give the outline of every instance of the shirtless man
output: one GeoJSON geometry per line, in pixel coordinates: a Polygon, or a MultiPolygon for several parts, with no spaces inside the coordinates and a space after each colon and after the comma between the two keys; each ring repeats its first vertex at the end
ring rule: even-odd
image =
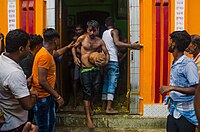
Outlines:
{"type": "Polygon", "coordinates": [[[81,46],[81,61],[78,59],[75,60],[75,64],[77,65],[81,65],[81,83],[83,91],[83,100],[84,108],[86,116],[86,121],[88,128],[93,128],[95,127],[91,119],[90,114],[90,108],[91,102],[93,98],[96,93],[100,88],[100,81],[99,67],[107,64],[109,59],[109,55],[104,43],[103,40],[98,37],[97,36],[99,32],[99,26],[98,22],[94,20],[91,20],[87,22],[87,33],[83,35],[78,38],[75,44],[75,47],[80,46],[81,46]],[[95,64],[90,63],[88,58],[90,54],[99,50],[100,48],[102,49],[105,55],[105,59],[97,59],[95,62],[95,64]]]}

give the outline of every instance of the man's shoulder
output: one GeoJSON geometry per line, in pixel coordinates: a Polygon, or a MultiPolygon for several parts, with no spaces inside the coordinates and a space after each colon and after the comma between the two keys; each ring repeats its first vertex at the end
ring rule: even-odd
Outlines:
{"type": "Polygon", "coordinates": [[[96,36],[96,41],[100,44],[104,43],[103,39],[99,38],[101,37],[96,36]]]}
{"type": "Polygon", "coordinates": [[[83,39],[86,38],[87,34],[85,32],[84,34],[78,37],[79,38],[83,39]]]}

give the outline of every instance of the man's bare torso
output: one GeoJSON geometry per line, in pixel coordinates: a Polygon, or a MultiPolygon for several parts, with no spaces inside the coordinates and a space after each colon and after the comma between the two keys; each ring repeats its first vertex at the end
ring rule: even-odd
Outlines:
{"type": "Polygon", "coordinates": [[[82,67],[85,67],[90,68],[95,66],[95,65],[90,63],[88,57],[89,59],[89,55],[94,52],[98,51],[101,48],[102,44],[102,40],[98,37],[94,37],[96,38],[92,39],[86,34],[85,34],[81,43],[81,61],[82,67]]]}

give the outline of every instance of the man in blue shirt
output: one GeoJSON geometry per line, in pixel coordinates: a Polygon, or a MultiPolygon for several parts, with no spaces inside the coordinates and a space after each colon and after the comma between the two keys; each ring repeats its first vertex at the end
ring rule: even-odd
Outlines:
{"type": "Polygon", "coordinates": [[[198,85],[199,80],[197,67],[192,59],[188,58],[184,53],[185,49],[187,48],[191,41],[191,38],[189,34],[185,31],[174,31],[174,32],[170,34],[170,42],[168,47],[168,51],[172,54],[174,58],[170,71],[170,86],[162,86],[160,89],[160,93],[163,94],[169,92],[170,92],[170,96],[165,99],[167,105],[169,102],[169,111],[170,113],[167,118],[167,131],[170,132],[195,132],[195,127],[198,123],[196,115],[194,109],[194,96],[195,90],[198,85]]]}

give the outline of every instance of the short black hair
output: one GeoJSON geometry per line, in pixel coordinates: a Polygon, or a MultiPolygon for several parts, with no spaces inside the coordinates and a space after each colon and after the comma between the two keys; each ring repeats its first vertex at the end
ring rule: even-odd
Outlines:
{"type": "Polygon", "coordinates": [[[60,38],[60,34],[54,29],[52,28],[48,28],[46,29],[45,29],[43,33],[44,41],[47,42],[54,40],[54,38],[60,38]]]}
{"type": "Polygon", "coordinates": [[[80,23],[78,23],[74,25],[74,29],[78,27],[82,28],[83,29],[84,29],[83,25],[80,23]]]}
{"type": "Polygon", "coordinates": [[[38,45],[43,43],[43,39],[41,35],[34,34],[30,34],[30,49],[33,50],[34,50],[34,48],[38,45]]]}
{"type": "Polygon", "coordinates": [[[105,20],[106,27],[107,26],[114,26],[114,21],[112,17],[107,17],[105,20]]]}
{"type": "Polygon", "coordinates": [[[184,52],[185,50],[189,45],[191,41],[191,37],[187,31],[183,30],[184,31],[175,31],[170,34],[170,39],[171,37],[173,43],[174,41],[176,45],[176,47],[180,52],[184,52]]]}
{"type": "Polygon", "coordinates": [[[87,28],[90,27],[95,28],[99,28],[99,23],[95,20],[89,20],[87,23],[87,28]]]}
{"type": "Polygon", "coordinates": [[[17,29],[9,31],[7,35],[6,36],[6,52],[11,53],[18,51],[19,47],[22,47],[20,46],[26,47],[26,45],[27,45],[30,38],[29,39],[29,34],[24,31],[25,30],[20,29],[17,29]]]}

